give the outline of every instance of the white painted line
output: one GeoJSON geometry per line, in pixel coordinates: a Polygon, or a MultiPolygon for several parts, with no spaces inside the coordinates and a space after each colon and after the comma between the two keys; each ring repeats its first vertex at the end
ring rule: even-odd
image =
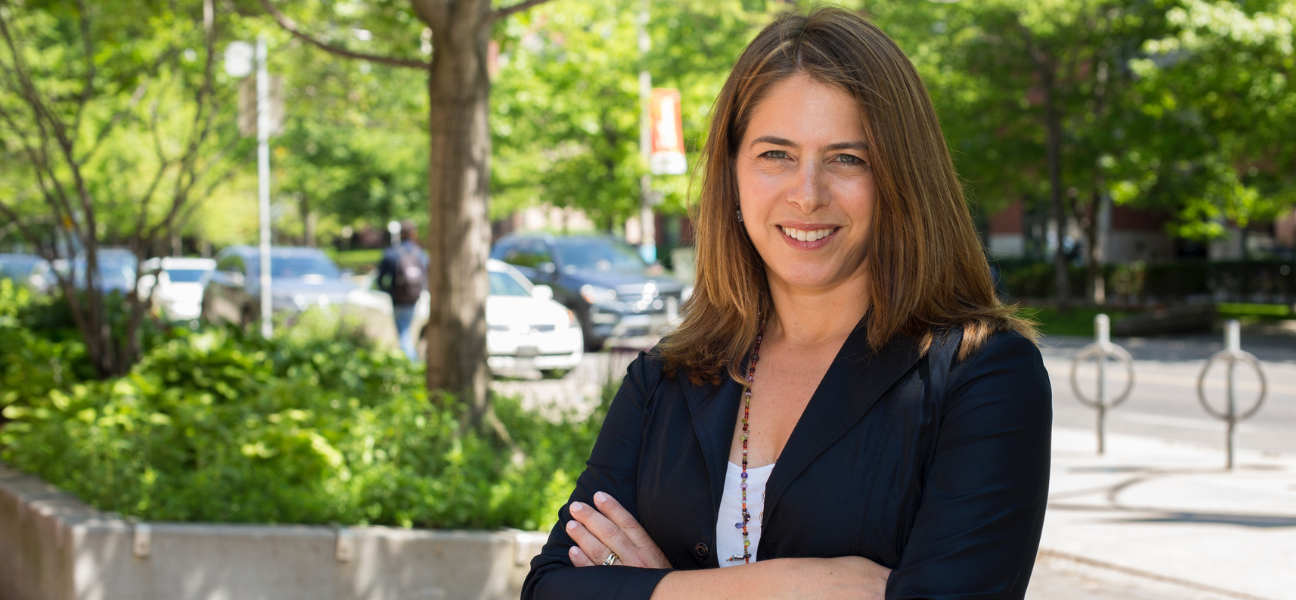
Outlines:
{"type": "MultiPolygon", "coordinates": [[[[1218,431],[1222,432],[1225,426],[1225,422],[1215,420],[1169,416],[1135,412],[1125,412],[1118,409],[1109,413],[1110,418],[1119,421],[1201,430],[1218,431]]],[[[1242,421],[1239,425],[1239,433],[1256,432],[1260,430],[1275,431],[1289,431],[1289,428],[1271,427],[1242,421]]]]}
{"type": "MultiPolygon", "coordinates": [[[[1108,414],[1115,420],[1155,425],[1159,425],[1201,430],[1222,431],[1224,427],[1223,421],[1214,421],[1202,419],[1168,416],[1115,410],[1108,414]]],[[[1250,428],[1243,424],[1242,430],[1250,428]]]]}

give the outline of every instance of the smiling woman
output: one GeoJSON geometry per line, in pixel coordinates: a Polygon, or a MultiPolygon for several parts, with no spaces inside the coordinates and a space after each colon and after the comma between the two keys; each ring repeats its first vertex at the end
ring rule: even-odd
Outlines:
{"type": "Polygon", "coordinates": [[[697,282],[680,327],[631,365],[577,486],[525,584],[523,598],[1023,598],[1041,532],[1048,485],[1051,391],[1030,324],[999,303],[931,102],[912,64],[886,35],[856,14],[831,8],[782,17],[759,34],[739,58],[717,101],[704,153],[705,168],[696,221],[697,282]]]}

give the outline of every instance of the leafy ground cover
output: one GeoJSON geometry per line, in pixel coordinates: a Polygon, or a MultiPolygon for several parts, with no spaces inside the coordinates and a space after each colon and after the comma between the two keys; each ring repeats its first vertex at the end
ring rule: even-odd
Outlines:
{"type": "Polygon", "coordinates": [[[587,459],[609,399],[589,417],[549,420],[523,410],[515,398],[497,398],[496,412],[517,446],[462,426],[464,414],[429,403],[420,368],[394,352],[341,339],[282,336],[270,341],[232,329],[170,330],[159,333],[140,363],[125,377],[99,382],[82,368],[84,348],[75,341],[35,333],[16,317],[31,309],[0,288],[0,400],[6,422],[0,428],[0,459],[73,493],[96,508],[148,520],[183,521],[374,524],[434,528],[548,528],[587,459]]]}

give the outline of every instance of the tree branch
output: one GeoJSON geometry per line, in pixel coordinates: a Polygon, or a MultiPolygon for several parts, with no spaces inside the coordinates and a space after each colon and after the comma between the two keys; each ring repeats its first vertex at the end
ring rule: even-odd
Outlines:
{"type": "Polygon", "coordinates": [[[514,14],[525,11],[529,9],[549,1],[550,0],[524,0],[513,5],[492,10],[486,20],[487,23],[506,18],[514,14]]]}
{"type": "Polygon", "coordinates": [[[88,9],[84,0],[78,0],[77,5],[79,23],[83,41],[87,73],[86,71],[83,89],[78,99],[77,106],[73,119],[72,131],[79,132],[83,112],[94,91],[94,80],[97,73],[94,54],[94,45],[92,37],[90,20],[87,14],[88,9]]]}
{"type": "Polygon", "coordinates": [[[423,61],[355,52],[348,49],[318,40],[301,31],[297,23],[274,7],[270,0],[260,0],[261,5],[281,27],[297,38],[333,54],[347,58],[363,60],[375,63],[407,68],[430,69],[430,64],[423,61]]]}
{"type": "MultiPolygon", "coordinates": [[[[70,219],[73,209],[59,180],[57,175],[48,163],[47,154],[44,149],[46,142],[45,138],[41,137],[42,148],[40,152],[28,142],[26,132],[21,129],[10,113],[0,106],[0,117],[15,134],[23,150],[28,156],[36,175],[38,183],[42,193],[58,220],[70,219]]],[[[80,238],[85,234],[73,220],[73,233],[80,238]]]]}

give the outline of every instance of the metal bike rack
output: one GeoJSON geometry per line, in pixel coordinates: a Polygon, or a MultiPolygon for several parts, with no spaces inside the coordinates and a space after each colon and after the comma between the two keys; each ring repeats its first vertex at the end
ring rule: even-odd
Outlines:
{"type": "Polygon", "coordinates": [[[1226,422],[1227,469],[1235,471],[1238,440],[1238,424],[1256,414],[1263,404],[1267,394],[1267,382],[1259,362],[1254,355],[1240,349],[1240,323],[1236,320],[1229,320],[1226,325],[1225,340],[1225,349],[1212,355],[1203,367],[1198,379],[1197,388],[1199,402],[1208,414],[1226,422]],[[1260,381],[1260,392],[1253,406],[1245,411],[1238,411],[1235,375],[1238,362],[1248,363],[1255,371],[1260,381]],[[1205,377],[1216,361],[1223,361],[1226,365],[1225,410],[1216,411],[1207,400],[1205,392],[1205,377]]]}
{"type": "Polygon", "coordinates": [[[1134,384],[1134,367],[1132,358],[1126,350],[1110,341],[1110,321],[1108,315],[1100,314],[1095,317],[1096,342],[1088,345],[1079,352],[1073,361],[1070,376],[1070,383],[1074,394],[1081,403],[1097,410],[1097,451],[1100,456],[1105,453],[1106,412],[1123,403],[1129,396],[1134,384]],[[1091,359],[1097,360],[1097,383],[1096,396],[1092,398],[1086,397],[1080,389],[1077,380],[1077,374],[1081,363],[1091,359]],[[1120,393],[1109,397],[1107,386],[1107,363],[1109,358],[1115,358],[1124,364],[1127,375],[1126,385],[1120,393]]]}

